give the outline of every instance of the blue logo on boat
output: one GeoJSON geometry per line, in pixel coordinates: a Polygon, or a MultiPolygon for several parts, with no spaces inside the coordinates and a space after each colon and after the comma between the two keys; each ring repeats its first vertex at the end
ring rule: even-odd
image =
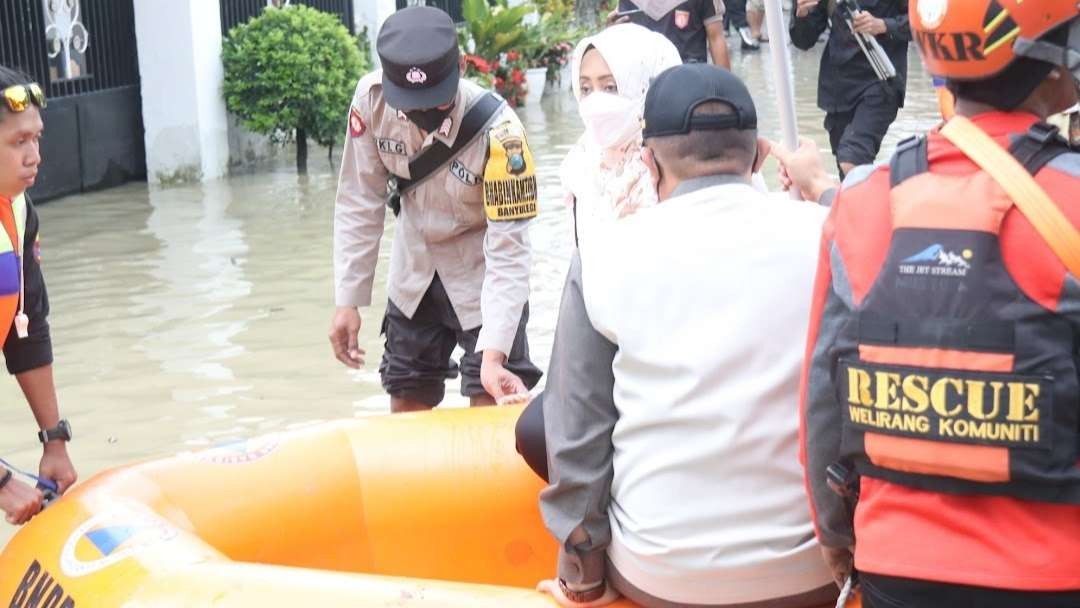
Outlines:
{"type": "Polygon", "coordinates": [[[100,528],[86,533],[85,537],[99,550],[103,556],[107,556],[111,554],[125,542],[137,534],[141,529],[130,526],[113,526],[111,527],[100,528]]]}

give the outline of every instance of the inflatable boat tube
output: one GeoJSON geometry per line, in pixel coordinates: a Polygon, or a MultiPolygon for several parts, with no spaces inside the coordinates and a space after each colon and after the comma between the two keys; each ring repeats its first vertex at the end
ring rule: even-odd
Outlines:
{"type": "MultiPolygon", "coordinates": [[[[514,449],[514,425],[522,407],[491,407],[372,417],[323,425],[109,470],[76,487],[21,529],[0,554],[0,604],[16,608],[305,606],[523,608],[556,606],[551,598],[533,590],[538,581],[554,576],[557,546],[542,524],[536,499],[543,483],[527,468],[514,449]]],[[[624,599],[613,606],[634,606],[624,599]]]]}

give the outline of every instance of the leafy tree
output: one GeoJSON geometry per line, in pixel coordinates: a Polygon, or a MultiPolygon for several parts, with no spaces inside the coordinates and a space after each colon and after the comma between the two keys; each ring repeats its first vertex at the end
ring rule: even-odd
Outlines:
{"type": "Polygon", "coordinates": [[[307,137],[321,145],[332,147],[344,128],[345,120],[357,81],[368,68],[360,51],[362,42],[351,35],[336,16],[302,5],[294,5],[280,8],[268,8],[261,15],[230,30],[223,44],[223,60],[225,71],[224,94],[227,108],[251,131],[267,135],[276,143],[297,142],[297,172],[307,173],[307,137]]]}

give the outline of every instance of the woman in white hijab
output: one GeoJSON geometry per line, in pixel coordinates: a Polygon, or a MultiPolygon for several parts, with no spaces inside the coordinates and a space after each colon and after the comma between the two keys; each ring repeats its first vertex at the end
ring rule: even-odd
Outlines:
{"type": "Polygon", "coordinates": [[[634,24],[619,24],[579,41],[572,56],[571,80],[585,132],[563,161],[560,172],[567,199],[574,212],[575,236],[579,242],[599,224],[625,216],[657,202],[655,186],[640,156],[644,99],[651,80],[668,68],[681,64],[680,56],[675,46],[664,36],[634,24]]]}
{"type": "MultiPolygon", "coordinates": [[[[571,62],[571,80],[585,132],[563,161],[560,170],[561,180],[574,216],[574,238],[578,245],[603,224],[624,217],[658,202],[655,184],[641,157],[644,99],[652,80],[666,69],[682,64],[679,52],[666,37],[635,24],[620,24],[608,28],[595,35],[582,39],[575,48],[571,62]]],[[[767,190],[761,174],[754,174],[752,184],[760,190],[767,190]]]]}

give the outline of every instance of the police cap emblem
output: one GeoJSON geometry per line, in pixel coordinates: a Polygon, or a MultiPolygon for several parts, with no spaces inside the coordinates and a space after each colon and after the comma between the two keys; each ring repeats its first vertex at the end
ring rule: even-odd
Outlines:
{"type": "Polygon", "coordinates": [[[406,74],[405,78],[409,83],[417,85],[425,83],[428,78],[426,73],[418,67],[412,67],[406,74]]]}

